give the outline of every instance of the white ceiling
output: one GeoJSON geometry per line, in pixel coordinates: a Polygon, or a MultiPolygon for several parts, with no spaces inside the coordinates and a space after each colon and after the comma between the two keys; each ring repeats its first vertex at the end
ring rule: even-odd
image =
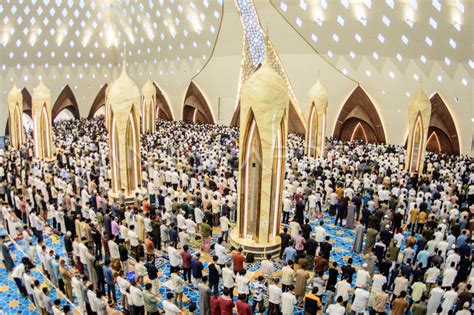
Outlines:
{"type": "Polygon", "coordinates": [[[193,61],[198,58],[208,59],[217,35],[222,15],[222,0],[147,0],[0,0],[0,67],[34,67],[40,65],[85,65],[96,66],[116,64],[120,59],[123,49],[123,44],[127,45],[128,59],[134,62],[155,63],[188,60],[193,61]]]}
{"type": "Polygon", "coordinates": [[[461,0],[270,0],[272,4],[292,27],[299,33],[321,54],[336,64],[338,56],[346,56],[355,64],[360,63],[363,57],[369,57],[374,67],[379,70],[388,58],[394,59],[399,71],[403,72],[410,60],[415,60],[425,73],[430,72],[434,62],[439,62],[446,72],[453,73],[458,64],[472,71],[474,67],[473,47],[474,43],[472,19],[473,1],[461,0]]]}

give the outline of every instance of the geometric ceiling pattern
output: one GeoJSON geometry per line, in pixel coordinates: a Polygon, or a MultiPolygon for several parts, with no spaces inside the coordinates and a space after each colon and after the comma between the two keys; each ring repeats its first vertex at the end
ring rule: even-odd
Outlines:
{"type": "Polygon", "coordinates": [[[192,61],[199,58],[204,60],[208,58],[216,39],[220,22],[222,18],[222,0],[195,0],[191,1],[161,0],[135,1],[127,0],[1,0],[0,4],[0,68],[4,70],[8,67],[29,67],[33,68],[37,65],[51,66],[56,65],[87,65],[98,68],[106,64],[115,64],[120,61],[120,54],[125,44],[127,48],[128,60],[138,63],[166,63],[170,61],[192,61]]]}
{"type": "MultiPolygon", "coordinates": [[[[472,15],[473,1],[451,0],[406,0],[402,1],[390,0],[303,0],[296,1],[284,0],[270,0],[272,4],[291,26],[322,56],[332,64],[337,64],[340,57],[348,59],[355,70],[363,60],[369,60],[375,69],[380,71],[388,58],[391,60],[399,72],[404,73],[409,63],[414,61],[424,74],[428,76],[436,62],[448,75],[453,76],[459,66],[469,73],[472,81],[474,67],[472,15]]],[[[459,83],[465,86],[469,83],[468,78],[463,78],[459,83]]],[[[390,71],[389,75],[393,80],[395,73],[390,71]]],[[[420,79],[421,74],[413,76],[415,80],[420,79]]],[[[349,76],[346,69],[338,69],[349,76]]],[[[371,75],[367,69],[367,76],[371,75]]]]}

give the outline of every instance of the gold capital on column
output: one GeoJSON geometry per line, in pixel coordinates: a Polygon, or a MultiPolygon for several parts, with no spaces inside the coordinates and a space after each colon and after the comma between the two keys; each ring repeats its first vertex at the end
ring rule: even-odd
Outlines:
{"type": "Polygon", "coordinates": [[[154,133],[156,128],[155,129],[156,123],[156,111],[157,113],[156,104],[156,89],[152,81],[148,80],[145,84],[142,89],[142,99],[141,110],[142,132],[144,133],[149,132],[154,133]]]}
{"type": "Polygon", "coordinates": [[[19,89],[14,85],[8,95],[9,121],[10,143],[14,148],[18,149],[24,141],[23,118],[23,97],[20,89],[19,89]]]}
{"type": "Polygon", "coordinates": [[[125,62],[121,74],[107,89],[106,94],[107,124],[109,135],[109,146],[112,176],[112,186],[109,194],[112,198],[123,192],[126,195],[130,195],[137,189],[141,189],[141,170],[140,147],[139,109],[140,105],[140,92],[137,86],[126,72],[125,62]]]}
{"type": "Polygon", "coordinates": [[[39,84],[34,90],[32,97],[33,134],[34,142],[34,154],[35,158],[43,160],[54,159],[54,148],[52,130],[52,118],[51,95],[50,91],[41,80],[39,84]]]}
{"type": "Polygon", "coordinates": [[[306,156],[314,158],[322,156],[324,153],[324,148],[326,133],[327,110],[328,104],[328,97],[326,89],[321,84],[318,77],[318,80],[309,91],[308,96],[309,104],[308,109],[309,107],[307,122],[305,145],[305,150],[306,156]]]}
{"type": "Polygon", "coordinates": [[[243,247],[244,251],[253,253],[258,256],[262,256],[266,253],[278,253],[280,241],[279,237],[281,209],[287,136],[289,99],[287,88],[284,81],[265,61],[262,66],[248,79],[241,92],[240,123],[240,138],[238,202],[237,228],[231,232],[231,242],[236,246],[243,247]]]}
{"type": "Polygon", "coordinates": [[[426,152],[426,146],[428,130],[431,114],[431,103],[428,97],[424,91],[420,88],[411,99],[408,109],[408,126],[409,130],[407,148],[407,155],[405,158],[405,169],[409,171],[412,174],[416,173],[421,176],[423,170],[424,160],[426,152]]]}

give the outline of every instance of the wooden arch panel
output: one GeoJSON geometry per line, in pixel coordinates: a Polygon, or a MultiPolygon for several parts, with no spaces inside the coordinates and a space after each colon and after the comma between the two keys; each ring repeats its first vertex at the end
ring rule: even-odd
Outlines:
{"type": "MultiPolygon", "coordinates": [[[[430,99],[431,103],[431,115],[429,127],[430,129],[435,131],[441,143],[445,143],[442,146],[442,152],[445,153],[460,154],[460,149],[459,138],[455,124],[452,116],[446,104],[442,98],[439,93],[435,93],[430,99]]],[[[428,138],[432,133],[433,132],[428,132],[428,138]]]]}
{"type": "Polygon", "coordinates": [[[346,130],[346,128],[355,128],[359,121],[368,134],[367,139],[369,143],[386,143],[386,139],[384,129],[378,113],[373,103],[364,90],[359,86],[357,86],[346,101],[341,110],[337,120],[333,135],[337,139],[342,139],[355,130],[346,130]],[[354,125],[354,121],[350,119],[353,118],[357,121],[354,125]]]}
{"type": "MultiPolygon", "coordinates": [[[[290,133],[305,134],[305,128],[302,122],[295,109],[295,104],[291,102],[291,100],[290,99],[288,118],[288,132],[290,133]]],[[[239,102],[234,112],[231,122],[230,126],[235,127],[239,127],[240,125],[240,99],[239,102]]]]}
{"type": "Polygon", "coordinates": [[[375,131],[373,127],[363,120],[358,118],[352,117],[344,121],[343,125],[341,127],[342,131],[339,139],[346,141],[354,141],[359,140],[363,141],[367,143],[377,143],[378,139],[375,131]]]}
{"type": "MultiPolygon", "coordinates": [[[[23,113],[27,114],[31,119],[32,117],[32,97],[28,90],[25,88],[24,87],[21,91],[23,99],[23,113]]],[[[5,135],[9,135],[9,114],[7,120],[6,124],[5,135]]]]}
{"type": "Polygon", "coordinates": [[[168,102],[165,97],[164,94],[158,85],[154,82],[153,81],[153,85],[155,86],[156,91],[156,95],[157,109],[159,109],[158,116],[157,114],[157,119],[160,119],[168,121],[172,121],[174,120],[172,112],[168,102]]]}
{"type": "Polygon", "coordinates": [[[95,98],[89,111],[88,118],[93,118],[95,113],[103,106],[105,106],[106,100],[106,90],[108,86],[107,82],[99,91],[95,98]]]}
{"type": "Polygon", "coordinates": [[[186,93],[183,108],[183,121],[190,123],[211,124],[215,123],[210,107],[201,91],[195,83],[191,81],[191,82],[186,93]]]}
{"type": "Polygon", "coordinates": [[[53,121],[62,110],[67,109],[71,112],[75,119],[80,119],[80,115],[78,105],[74,94],[71,88],[67,84],[57,98],[52,109],[52,119],[53,121]]]}

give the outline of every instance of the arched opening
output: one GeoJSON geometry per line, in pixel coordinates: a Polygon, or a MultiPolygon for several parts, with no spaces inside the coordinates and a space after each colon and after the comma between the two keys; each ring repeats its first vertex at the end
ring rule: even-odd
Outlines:
{"type": "Polygon", "coordinates": [[[174,119],[172,112],[166,97],[165,96],[163,92],[156,82],[152,82],[155,87],[156,91],[156,115],[157,119],[159,119],[169,121],[173,121],[174,119]]]}
{"type": "Polygon", "coordinates": [[[24,112],[23,113],[23,127],[25,131],[25,135],[29,134],[32,132],[33,128],[33,120],[31,116],[24,112]]]}
{"type": "Polygon", "coordinates": [[[428,137],[426,145],[426,151],[447,154],[458,154],[453,146],[452,139],[442,130],[434,126],[430,126],[428,132],[428,137]]]}
{"type": "Polygon", "coordinates": [[[372,143],[386,143],[385,132],[381,120],[373,103],[363,89],[358,85],[348,98],[340,111],[333,134],[334,138],[344,140],[350,140],[354,134],[353,140],[363,140],[372,143]]]}
{"type": "Polygon", "coordinates": [[[69,120],[76,119],[76,118],[69,108],[65,108],[58,113],[54,119],[54,123],[66,120],[69,120]]]}
{"type": "MultiPolygon", "coordinates": [[[[31,95],[27,89],[23,88],[21,91],[23,99],[23,127],[25,130],[25,137],[32,129],[33,124],[32,117],[32,99],[31,95]]],[[[9,135],[10,133],[10,119],[8,116],[5,129],[5,135],[9,135]]]]}
{"type": "Polygon", "coordinates": [[[104,84],[102,88],[101,88],[96,96],[92,105],[89,111],[88,118],[91,118],[96,117],[101,115],[105,115],[105,110],[106,94],[106,90],[108,86],[107,84],[104,84]],[[96,114],[98,113],[100,109],[100,113],[96,114]]]}
{"type": "Polygon", "coordinates": [[[418,113],[413,129],[411,143],[409,144],[412,150],[409,150],[408,162],[409,164],[409,173],[417,173],[420,168],[419,168],[421,161],[422,152],[424,143],[423,142],[424,135],[423,134],[423,123],[420,112],[418,113]]]}
{"type": "Polygon", "coordinates": [[[185,98],[183,109],[183,121],[188,123],[209,124],[214,124],[215,122],[210,108],[204,96],[200,90],[194,82],[191,82],[186,93],[185,98]]]}
{"type": "Polygon", "coordinates": [[[251,236],[258,241],[259,225],[256,223],[260,216],[260,204],[261,198],[259,186],[261,185],[262,169],[262,155],[261,140],[259,132],[253,113],[250,113],[249,125],[248,126],[243,148],[244,150],[243,155],[244,159],[243,166],[242,164],[244,177],[241,184],[242,185],[241,204],[243,209],[239,224],[243,227],[240,231],[241,233],[240,237],[244,238],[251,236]]]}
{"type": "MultiPolygon", "coordinates": [[[[289,106],[288,121],[288,132],[290,133],[305,134],[305,128],[300,118],[295,109],[295,104],[290,100],[289,106]]],[[[240,125],[240,99],[235,110],[231,121],[230,126],[235,127],[239,127],[240,125]]]]}
{"type": "Polygon", "coordinates": [[[367,123],[359,118],[352,117],[345,120],[341,127],[342,130],[338,139],[345,141],[362,141],[366,143],[377,143],[378,139],[374,129],[367,123]]]}
{"type": "MultiPolygon", "coordinates": [[[[460,154],[460,149],[459,138],[453,118],[446,104],[442,98],[437,92],[430,98],[431,106],[431,113],[428,136],[430,137],[434,132],[438,138],[440,143],[442,153],[456,154],[460,154]]],[[[428,147],[428,141],[426,150],[431,151],[432,146],[428,147]]]]}
{"type": "Polygon", "coordinates": [[[71,113],[73,118],[80,119],[80,115],[78,105],[75,97],[73,92],[70,87],[66,85],[58,97],[52,109],[52,117],[55,122],[57,117],[63,110],[67,109],[71,113]]]}
{"type": "Polygon", "coordinates": [[[103,106],[101,106],[93,115],[93,117],[98,117],[107,115],[106,114],[106,109],[105,105],[103,106]]]}

